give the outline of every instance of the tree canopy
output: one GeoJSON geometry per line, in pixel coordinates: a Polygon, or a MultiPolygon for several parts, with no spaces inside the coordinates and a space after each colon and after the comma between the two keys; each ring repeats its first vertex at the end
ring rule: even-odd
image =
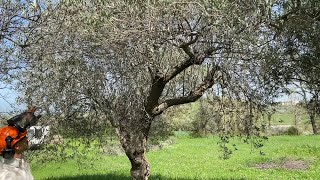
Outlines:
{"type": "MultiPolygon", "coordinates": [[[[150,173],[149,164],[145,157],[146,145],[151,125],[156,117],[170,107],[195,101],[202,97],[210,95],[243,105],[247,111],[247,116],[235,120],[235,128],[227,129],[226,134],[234,130],[238,134],[251,135],[260,130],[259,118],[254,118],[259,109],[273,100],[283,86],[291,81],[299,78],[313,86],[319,84],[317,74],[319,49],[318,45],[319,7],[317,1],[233,1],[229,0],[217,1],[208,0],[196,1],[142,1],[138,0],[132,1],[121,0],[75,1],[70,0],[52,3],[37,3],[32,6],[26,2],[27,7],[38,15],[36,20],[23,18],[18,27],[28,26],[28,30],[18,34],[12,38],[11,31],[0,30],[5,35],[0,45],[13,47],[12,53],[8,57],[13,58],[20,68],[11,72],[11,78],[25,95],[22,101],[41,106],[45,113],[57,116],[63,124],[75,123],[75,127],[86,127],[83,123],[87,121],[89,115],[95,121],[94,125],[102,130],[105,122],[109,122],[116,130],[122,145],[132,165],[131,174],[134,179],[147,179],[150,173]],[[15,41],[24,39],[15,46],[15,41]]],[[[7,15],[9,23],[16,23],[7,15]]],[[[2,56],[1,63],[9,62],[2,56]]],[[[25,5],[15,1],[14,5],[25,5]]],[[[1,66],[10,69],[15,69],[10,66],[1,66]]],[[[1,74],[8,74],[1,68],[1,74]]],[[[11,3],[5,2],[10,7],[11,3]]],[[[1,24],[7,24],[4,20],[1,24]]]]}

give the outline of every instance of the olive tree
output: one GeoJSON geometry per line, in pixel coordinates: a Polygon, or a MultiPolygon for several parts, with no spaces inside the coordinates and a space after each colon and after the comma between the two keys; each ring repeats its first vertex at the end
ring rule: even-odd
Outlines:
{"type": "MultiPolygon", "coordinates": [[[[320,47],[319,39],[320,35],[320,15],[319,11],[320,7],[320,1],[316,0],[293,0],[289,1],[278,1],[277,8],[278,6],[278,11],[270,24],[270,25],[275,31],[277,35],[275,38],[278,43],[274,47],[281,50],[281,54],[277,54],[278,58],[277,62],[286,65],[282,67],[283,70],[276,73],[276,76],[284,76],[286,80],[286,84],[296,84],[302,91],[302,95],[304,98],[305,106],[308,112],[313,129],[314,134],[317,134],[317,124],[315,120],[315,116],[319,110],[319,104],[320,82],[318,76],[320,69],[320,61],[319,57],[320,47]],[[307,97],[309,93],[310,98],[307,97]]],[[[275,67],[273,65],[273,69],[280,69],[275,67]]]]}
{"type": "MultiPolygon", "coordinates": [[[[140,1],[113,0],[109,1],[66,1],[58,3],[55,11],[50,12],[30,37],[34,44],[24,49],[22,62],[26,63],[26,68],[22,71],[17,72],[20,77],[18,86],[26,95],[25,101],[42,106],[45,112],[60,115],[62,121],[68,122],[73,117],[83,116],[94,111],[101,121],[109,121],[115,129],[124,150],[131,163],[131,176],[135,179],[148,179],[150,172],[150,165],[145,156],[149,131],[154,118],[161,114],[170,107],[196,101],[210,89],[212,93],[245,103],[250,107],[268,100],[273,84],[266,81],[268,72],[264,69],[265,63],[262,55],[267,48],[265,44],[270,41],[271,32],[267,30],[267,22],[270,6],[263,1],[213,1],[209,0],[199,1],[140,1]]],[[[237,123],[242,124],[246,135],[256,130],[252,114],[248,114],[247,118],[237,123]]]]}

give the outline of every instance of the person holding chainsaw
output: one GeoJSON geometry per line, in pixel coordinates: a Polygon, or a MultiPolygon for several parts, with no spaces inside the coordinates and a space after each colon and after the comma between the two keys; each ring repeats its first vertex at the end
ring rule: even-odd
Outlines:
{"type": "Polygon", "coordinates": [[[12,162],[16,159],[22,160],[22,153],[27,150],[28,147],[27,130],[30,126],[32,126],[36,124],[41,115],[36,116],[34,113],[37,109],[35,107],[31,107],[26,111],[7,120],[8,125],[4,127],[0,128],[0,155],[2,156],[2,160],[4,164],[8,163],[12,163],[13,166],[19,166],[12,162]]]}

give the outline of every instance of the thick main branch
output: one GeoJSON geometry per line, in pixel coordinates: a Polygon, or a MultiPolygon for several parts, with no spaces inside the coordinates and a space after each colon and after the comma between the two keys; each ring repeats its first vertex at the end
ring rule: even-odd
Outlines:
{"type": "Polygon", "coordinates": [[[190,46],[185,45],[185,46],[180,47],[185,51],[185,53],[189,55],[189,58],[188,58],[182,62],[181,62],[172,68],[172,70],[165,74],[162,74],[158,71],[153,72],[150,68],[149,70],[152,77],[152,85],[145,105],[146,109],[146,111],[150,114],[154,114],[153,110],[158,104],[159,99],[167,83],[169,82],[175,77],[183,71],[189,67],[193,65],[201,65],[205,59],[211,55],[214,52],[222,48],[220,47],[212,47],[205,50],[201,53],[195,54],[191,51],[190,46]]]}
{"type": "Polygon", "coordinates": [[[220,70],[219,66],[215,66],[207,75],[202,83],[197,86],[194,90],[189,93],[189,95],[177,98],[169,99],[164,101],[160,103],[154,108],[152,110],[152,116],[155,116],[160,114],[165,110],[170,107],[176,105],[184,104],[192,102],[194,102],[200,98],[205,92],[205,91],[213,86],[216,82],[216,80],[220,78],[219,74],[220,70]]]}

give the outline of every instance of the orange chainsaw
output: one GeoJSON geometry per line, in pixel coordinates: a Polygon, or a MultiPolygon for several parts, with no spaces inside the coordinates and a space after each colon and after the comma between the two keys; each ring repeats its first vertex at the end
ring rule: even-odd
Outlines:
{"type": "Polygon", "coordinates": [[[27,128],[36,124],[36,123],[41,116],[41,115],[36,116],[34,113],[36,109],[37,108],[31,107],[33,108],[30,108],[26,111],[7,120],[8,125],[4,127],[0,128],[0,154],[3,158],[7,159],[11,159],[15,153],[19,153],[20,154],[27,149],[28,145],[27,134],[27,128]]]}

